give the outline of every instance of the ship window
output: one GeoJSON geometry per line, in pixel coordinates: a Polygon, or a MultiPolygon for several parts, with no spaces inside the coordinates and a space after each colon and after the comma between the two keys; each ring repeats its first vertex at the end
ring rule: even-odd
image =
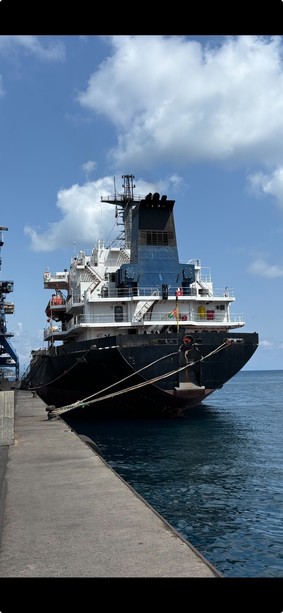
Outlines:
{"type": "Polygon", "coordinates": [[[123,320],[123,306],[119,305],[114,307],[114,314],[115,322],[122,322],[123,320]]]}
{"type": "Polygon", "coordinates": [[[142,230],[140,235],[142,244],[150,245],[165,246],[175,244],[174,237],[174,233],[171,231],[164,231],[146,230],[142,230]]]}

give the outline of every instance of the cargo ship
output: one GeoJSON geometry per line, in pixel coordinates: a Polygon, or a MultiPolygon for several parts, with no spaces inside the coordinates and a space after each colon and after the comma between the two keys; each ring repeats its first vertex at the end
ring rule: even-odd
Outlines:
{"type": "Polygon", "coordinates": [[[123,187],[120,194],[113,189],[114,195],[101,197],[102,202],[111,204],[120,230],[115,241],[109,246],[100,239],[90,251],[79,251],[72,259],[69,270],[53,273],[45,269],[43,276],[44,288],[51,292],[46,309],[47,325],[44,334],[45,348],[33,351],[28,369],[21,379],[21,389],[29,389],[43,399],[51,417],[73,410],[84,418],[99,416],[163,416],[182,415],[205,400],[239,372],[248,362],[258,347],[258,332],[242,332],[246,324],[242,315],[233,314],[232,308],[235,298],[232,291],[227,287],[215,291],[209,269],[202,268],[200,259],[179,260],[174,218],[175,200],[156,192],[141,196],[135,195],[134,174],[122,175],[123,187]]]}

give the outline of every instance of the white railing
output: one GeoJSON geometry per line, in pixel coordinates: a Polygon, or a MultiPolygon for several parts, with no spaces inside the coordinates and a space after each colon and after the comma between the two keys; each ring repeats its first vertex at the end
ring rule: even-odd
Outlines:
{"type": "MultiPolygon", "coordinates": [[[[93,293],[92,301],[98,300],[102,297],[111,299],[122,298],[128,298],[139,299],[145,297],[161,298],[162,293],[157,287],[119,288],[113,288],[105,286],[100,288],[98,294],[93,293]]],[[[217,289],[210,293],[208,289],[191,287],[188,294],[182,294],[178,296],[180,301],[185,300],[191,297],[207,297],[208,295],[213,298],[234,297],[234,292],[232,289],[224,288],[217,289]]],[[[78,292],[68,299],[68,308],[72,303],[78,303],[82,301],[78,292]]],[[[177,286],[168,288],[168,298],[176,298],[176,293],[179,288],[177,286]]]]}
{"type": "MultiPolygon", "coordinates": [[[[115,316],[111,314],[97,314],[93,315],[79,315],[72,318],[66,325],[66,332],[74,327],[92,325],[101,327],[109,325],[136,325],[137,323],[134,318],[130,319],[125,315],[118,316],[115,320],[115,316]]],[[[178,323],[183,325],[190,324],[197,324],[199,323],[205,325],[214,323],[219,324],[233,324],[244,323],[244,314],[234,314],[230,315],[221,313],[207,314],[203,316],[197,313],[192,313],[190,314],[179,312],[178,323]]],[[[176,325],[177,321],[175,317],[167,313],[159,312],[152,316],[148,313],[145,314],[141,323],[148,323],[151,325],[161,325],[169,323],[169,324],[176,325]]],[[[57,326],[49,327],[44,331],[46,336],[57,333],[62,334],[62,330],[57,326]]]]}
{"type": "Polygon", "coordinates": [[[63,281],[67,283],[68,281],[68,273],[67,271],[55,273],[51,273],[47,271],[46,270],[43,276],[44,276],[44,281],[45,283],[49,283],[51,284],[57,281],[58,282],[63,281]]]}
{"type": "Polygon", "coordinates": [[[80,293],[76,293],[69,297],[67,301],[66,302],[66,310],[69,311],[75,303],[76,304],[81,304],[82,308],[83,306],[83,302],[80,296],[80,293]]]}

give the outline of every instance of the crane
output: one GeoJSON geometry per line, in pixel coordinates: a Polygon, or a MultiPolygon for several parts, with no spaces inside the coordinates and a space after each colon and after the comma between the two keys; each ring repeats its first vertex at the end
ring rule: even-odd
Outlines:
{"type": "MultiPolygon", "coordinates": [[[[0,280],[0,389],[3,389],[4,382],[9,380],[6,377],[7,371],[11,369],[15,371],[15,381],[19,381],[19,359],[9,340],[14,334],[7,331],[6,318],[6,314],[14,314],[14,304],[6,300],[6,295],[12,292],[14,288],[14,284],[13,281],[8,281],[0,280]]],[[[3,232],[9,229],[5,226],[0,226],[0,271],[2,268],[2,262],[1,251],[4,244],[3,236],[3,232]]]]}

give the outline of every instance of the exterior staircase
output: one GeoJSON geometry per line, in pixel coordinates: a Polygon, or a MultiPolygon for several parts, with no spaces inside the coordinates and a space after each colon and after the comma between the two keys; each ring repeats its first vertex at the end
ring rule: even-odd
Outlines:
{"type": "MultiPolygon", "coordinates": [[[[143,317],[148,311],[157,299],[157,298],[152,297],[154,298],[147,299],[146,301],[139,301],[137,304],[135,312],[133,316],[134,321],[139,322],[137,321],[141,321],[143,317]]],[[[158,296],[158,292],[156,290],[153,294],[153,296],[158,296]]]]}

